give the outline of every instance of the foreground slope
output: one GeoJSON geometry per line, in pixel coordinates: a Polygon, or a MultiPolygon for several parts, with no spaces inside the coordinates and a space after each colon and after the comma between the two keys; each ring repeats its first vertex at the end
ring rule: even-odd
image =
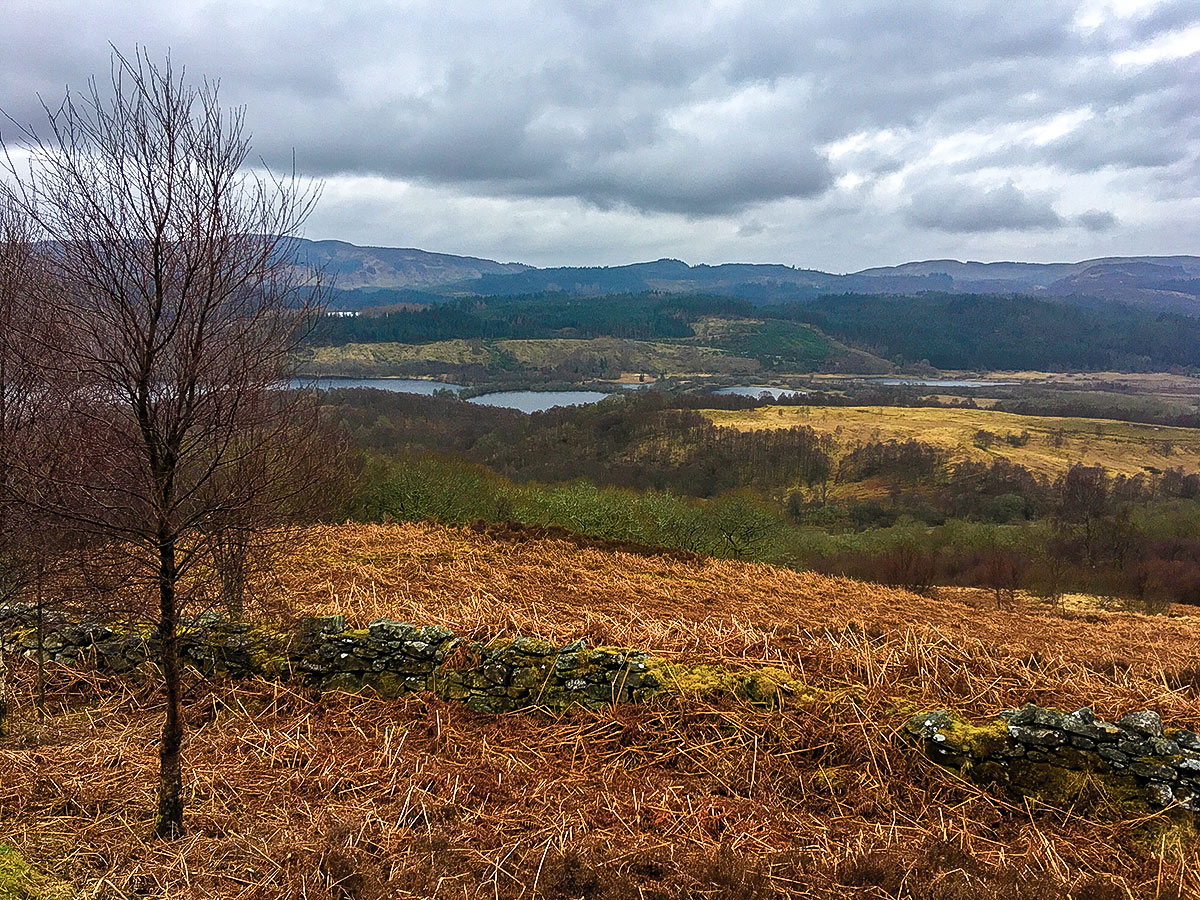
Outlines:
{"type": "MultiPolygon", "coordinates": [[[[1058,614],[1036,605],[997,610],[982,602],[930,598],[845,580],[731,562],[598,545],[586,539],[500,527],[480,531],[412,525],[316,527],[258,593],[302,612],[341,613],[360,625],[384,614],[487,638],[516,633],[641,647],[679,659],[731,667],[778,665],[820,689],[814,699],[773,708],[681,697],[552,717],[531,713],[488,715],[423,696],[394,701],[260,683],[194,684],[189,698],[192,835],[178,846],[148,845],[158,715],[143,688],[54,669],[51,694],[59,711],[45,724],[19,719],[0,747],[0,837],[89,896],[376,898],[380,897],[738,897],[1099,898],[1191,896],[1200,862],[1190,845],[1146,846],[1144,825],[1080,809],[1024,806],[957,780],[901,748],[895,738],[911,711],[944,707],[979,717],[1029,701],[1070,709],[1089,703],[1104,718],[1151,706],[1173,724],[1198,723],[1200,620],[1118,614],[1058,614]]],[[[29,672],[20,670],[18,699],[28,702],[29,672]]]]}

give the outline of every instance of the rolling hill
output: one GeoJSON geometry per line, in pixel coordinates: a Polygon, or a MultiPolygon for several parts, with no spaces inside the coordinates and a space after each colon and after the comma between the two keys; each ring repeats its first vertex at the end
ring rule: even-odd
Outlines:
{"type": "Polygon", "coordinates": [[[295,244],[295,256],[300,263],[323,268],[338,289],[348,291],[369,288],[422,288],[447,284],[489,275],[519,273],[529,267],[516,263],[501,263],[490,260],[430,252],[409,248],[362,247],[336,240],[317,241],[301,240],[295,244]]]}
{"type": "Polygon", "coordinates": [[[923,261],[840,274],[776,264],[691,265],[673,258],[613,267],[563,267],[545,268],[411,249],[362,247],[339,241],[299,241],[297,245],[297,260],[326,268],[338,290],[335,307],[349,309],[413,300],[428,302],[446,296],[507,296],[553,292],[587,295],[657,291],[672,293],[706,292],[729,295],[764,304],[846,293],[913,294],[929,291],[1037,295],[1051,298],[1096,299],[1127,303],[1155,310],[1200,315],[1200,256],[1102,258],[1071,263],[923,261]]]}

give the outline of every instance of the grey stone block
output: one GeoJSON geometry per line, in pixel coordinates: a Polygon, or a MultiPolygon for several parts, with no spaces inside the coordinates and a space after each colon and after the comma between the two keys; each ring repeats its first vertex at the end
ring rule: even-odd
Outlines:
{"type": "Polygon", "coordinates": [[[1129,732],[1151,738],[1163,736],[1163,723],[1158,713],[1151,711],[1144,710],[1127,713],[1116,723],[1119,727],[1129,732]]]}

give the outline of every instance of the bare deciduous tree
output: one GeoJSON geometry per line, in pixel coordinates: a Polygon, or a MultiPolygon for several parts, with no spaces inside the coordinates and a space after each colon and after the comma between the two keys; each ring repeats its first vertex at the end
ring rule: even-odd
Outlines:
{"type": "Polygon", "coordinates": [[[286,390],[292,352],[317,308],[319,293],[297,276],[291,241],[316,201],[312,184],[248,169],[250,146],[241,110],[221,107],[216,83],[189,84],[168,60],[160,65],[141,52],[131,59],[114,54],[110,83],[69,94],[41,128],[26,127],[6,155],[16,203],[39,229],[55,294],[46,300],[60,324],[60,345],[42,347],[41,367],[70,375],[75,386],[53,429],[66,463],[55,474],[54,513],[134,554],[154,589],[166,712],[161,742],[157,834],[168,838],[182,834],[184,798],[180,756],[184,735],[179,634],[197,570],[211,567],[211,536],[225,523],[260,523],[267,512],[305,487],[295,448],[312,433],[313,413],[304,397],[286,390]]]}

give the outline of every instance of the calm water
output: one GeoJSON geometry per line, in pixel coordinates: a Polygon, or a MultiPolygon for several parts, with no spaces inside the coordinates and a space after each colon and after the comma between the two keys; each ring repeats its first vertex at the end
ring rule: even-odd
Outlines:
{"type": "Polygon", "coordinates": [[[587,405],[604,399],[608,394],[596,391],[510,391],[486,394],[471,398],[467,401],[475,404],[513,409],[528,413],[544,411],[554,407],[587,405]]]}
{"type": "Polygon", "coordinates": [[[892,386],[918,386],[971,388],[995,386],[1005,386],[1021,384],[1020,382],[1008,381],[933,379],[909,378],[874,378],[869,381],[878,384],[892,386]]]}
{"type": "Polygon", "coordinates": [[[372,388],[397,392],[431,395],[440,390],[460,391],[464,389],[462,385],[419,379],[383,378],[323,377],[314,379],[293,379],[292,387],[305,387],[314,386],[320,390],[344,388],[372,388]]]}
{"type": "MultiPolygon", "coordinates": [[[[513,409],[528,413],[544,411],[553,407],[586,405],[604,399],[608,394],[597,391],[530,391],[526,390],[488,393],[469,399],[468,403],[513,409]]],[[[315,379],[294,379],[292,387],[307,387],[315,383],[315,387],[322,390],[341,388],[370,388],[405,393],[431,395],[440,390],[460,391],[464,389],[463,385],[419,379],[385,378],[324,377],[315,379]]],[[[638,384],[627,387],[638,388],[647,386],[638,384]]]]}
{"type": "Polygon", "coordinates": [[[717,395],[733,395],[750,397],[756,399],[765,393],[776,399],[786,394],[803,395],[808,392],[784,388],[765,386],[731,386],[714,390],[713,393],[717,395]]]}

